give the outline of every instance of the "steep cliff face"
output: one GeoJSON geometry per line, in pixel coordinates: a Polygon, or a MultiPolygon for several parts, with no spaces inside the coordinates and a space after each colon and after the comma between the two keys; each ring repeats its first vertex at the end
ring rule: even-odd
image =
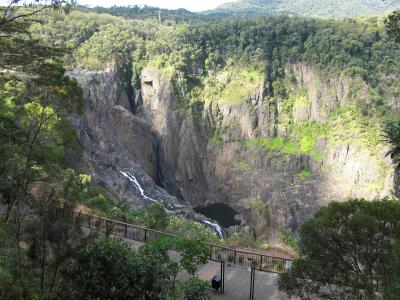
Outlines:
{"type": "Polygon", "coordinates": [[[207,176],[210,193],[208,199],[212,201],[226,201],[240,211],[254,199],[259,198],[269,205],[273,220],[279,224],[284,224],[293,230],[321,206],[333,201],[341,201],[352,198],[380,198],[391,194],[393,190],[394,173],[390,160],[384,158],[388,148],[380,142],[380,124],[376,123],[371,129],[357,107],[359,101],[363,101],[367,104],[371,103],[368,87],[359,79],[346,76],[332,76],[324,77],[324,73],[319,70],[303,64],[288,65],[284,84],[287,95],[283,98],[263,97],[262,92],[257,90],[241,103],[233,105],[218,103],[223,116],[222,126],[225,130],[221,137],[224,142],[208,144],[207,176]]]}
{"type": "MultiPolygon", "coordinates": [[[[294,231],[321,206],[331,201],[341,201],[350,198],[364,197],[370,199],[387,195],[393,191],[394,173],[389,162],[384,156],[386,148],[376,137],[380,130],[378,123],[371,131],[363,113],[358,109],[360,100],[367,105],[371,103],[369,87],[359,79],[336,75],[325,76],[319,69],[302,64],[293,64],[286,67],[286,77],[281,83],[281,95],[272,97],[265,95],[264,90],[265,84],[262,78],[251,79],[251,88],[245,87],[246,95],[240,94],[241,100],[228,101],[231,94],[228,90],[222,92],[225,101],[217,98],[207,102],[203,110],[193,105],[190,111],[183,109],[173,90],[170,79],[149,68],[145,69],[141,76],[141,91],[128,93],[118,85],[123,79],[116,65],[102,72],[83,72],[73,74],[83,86],[88,100],[81,126],[86,158],[99,178],[117,195],[137,205],[143,205],[143,197],[138,197],[137,189],[120,174],[120,170],[128,170],[135,175],[151,196],[179,206],[177,199],[190,206],[222,201],[243,213],[257,198],[268,206],[269,226],[283,225],[294,231]]],[[[250,216],[258,215],[253,213],[244,213],[244,220],[250,216]]],[[[229,84],[224,84],[225,89],[232,88],[229,84]]],[[[236,82],[231,77],[229,83],[236,82]]]]}
{"type": "Polygon", "coordinates": [[[159,150],[158,153],[158,173],[160,184],[168,191],[176,196],[181,200],[190,200],[188,203],[204,202],[204,197],[207,193],[207,184],[204,172],[203,165],[207,152],[207,140],[202,127],[197,121],[187,117],[186,112],[178,109],[178,102],[175,95],[171,92],[171,82],[165,78],[161,78],[154,70],[146,69],[142,72],[141,81],[141,85],[142,105],[139,109],[138,116],[145,120],[150,127],[152,131],[157,137],[159,150]]]}
{"type": "Polygon", "coordinates": [[[80,137],[84,150],[84,161],[88,164],[82,168],[90,172],[96,181],[109,191],[109,195],[120,201],[128,203],[131,207],[148,205],[151,201],[142,196],[138,183],[149,199],[162,200],[168,208],[179,205],[176,199],[155,184],[157,180],[157,139],[153,134],[149,125],[143,119],[132,114],[135,107],[135,94],[128,91],[121,85],[124,81],[124,76],[117,64],[110,64],[109,68],[100,72],[94,72],[81,70],[73,72],[69,75],[76,78],[83,89],[86,100],[86,104],[83,117],[76,122],[80,132],[80,137]],[[134,183],[133,177],[139,181],[134,183]]]}
{"type": "Polygon", "coordinates": [[[161,146],[167,154],[164,159],[175,173],[176,183],[183,189],[184,199],[193,205],[210,202],[225,202],[241,212],[254,198],[259,198],[269,205],[275,223],[284,224],[294,230],[319,207],[330,202],[362,197],[370,199],[389,195],[393,188],[394,175],[389,160],[385,159],[386,148],[378,141],[371,142],[375,130],[379,133],[379,123],[370,133],[358,109],[345,111],[354,107],[361,101],[370,104],[369,87],[359,79],[346,76],[334,76],[324,77],[324,73],[307,65],[297,64],[289,66],[286,71],[287,79],[283,84],[289,97],[279,98],[264,97],[262,81],[248,96],[238,103],[219,101],[209,103],[203,114],[206,132],[212,126],[221,128],[219,139],[205,139],[201,126],[192,118],[175,120],[177,103],[170,94],[165,94],[165,87],[159,90],[160,78],[153,72],[146,70],[142,77],[142,85],[154,78],[156,92],[150,95],[144,88],[143,94],[144,110],[153,111],[152,119],[161,137],[161,146]],[[299,147],[300,151],[285,151],[285,147],[266,146],[245,142],[259,139],[272,140],[281,137],[290,146],[299,147]],[[316,134],[305,132],[296,133],[296,127],[302,128],[304,124],[312,128],[324,128],[316,134]],[[168,111],[156,109],[166,106],[174,108],[168,111]]]}

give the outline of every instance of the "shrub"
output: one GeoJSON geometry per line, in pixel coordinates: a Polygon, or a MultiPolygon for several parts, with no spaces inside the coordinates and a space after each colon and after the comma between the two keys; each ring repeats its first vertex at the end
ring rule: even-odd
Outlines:
{"type": "Polygon", "coordinates": [[[294,234],[290,232],[285,230],[286,229],[281,228],[281,237],[284,244],[292,249],[296,251],[298,251],[299,247],[298,241],[294,235],[294,234]]]}

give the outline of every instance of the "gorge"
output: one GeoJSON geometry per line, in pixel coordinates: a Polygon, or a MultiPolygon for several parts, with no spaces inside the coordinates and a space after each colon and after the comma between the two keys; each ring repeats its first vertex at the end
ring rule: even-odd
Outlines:
{"type": "Polygon", "coordinates": [[[363,20],[321,21],[281,17],[221,21],[211,28],[208,24],[156,24],[152,21],[134,21],[107,15],[77,13],[70,16],[47,21],[55,28],[65,23],[82,22],[94,28],[86,37],[77,37],[71,31],[71,39],[78,44],[77,50],[65,59],[71,62],[69,76],[76,79],[82,88],[86,102],[83,115],[73,117],[71,121],[80,133],[83,155],[80,171],[90,174],[96,185],[100,186],[113,201],[130,208],[147,207],[154,200],[162,202],[167,210],[192,217],[194,208],[216,204],[228,206],[239,214],[235,218],[248,227],[254,236],[263,237],[275,244],[282,229],[295,233],[301,224],[323,206],[333,201],[343,201],[354,198],[379,199],[396,194],[397,175],[390,159],[385,156],[389,148],[382,138],[383,127],[399,118],[398,65],[398,46],[388,41],[380,26],[382,21],[375,17],[363,20]]]}
{"type": "Polygon", "coordinates": [[[266,299],[399,299],[400,273],[400,207],[399,194],[400,144],[400,9],[398,0],[383,1],[377,0],[240,0],[223,4],[212,11],[194,12],[137,5],[104,7],[81,6],[71,0],[10,1],[0,8],[0,299],[171,299],[190,300],[223,299],[240,300],[249,298],[266,299]]]}
{"type": "MultiPolygon", "coordinates": [[[[262,81],[256,83],[256,88],[238,103],[211,105],[201,113],[201,120],[185,116],[177,108],[177,101],[170,89],[170,82],[151,69],[145,69],[141,75],[141,87],[134,98],[117,85],[122,80],[116,63],[105,71],[74,74],[84,89],[87,103],[81,126],[85,157],[92,169],[92,173],[118,197],[136,206],[144,206],[143,200],[159,199],[169,211],[177,208],[192,207],[213,203],[225,203],[241,213],[244,224],[257,224],[266,220],[258,220],[252,209],[252,201],[260,199],[269,206],[271,224],[284,226],[295,232],[299,225],[320,207],[328,202],[360,197],[371,198],[383,197],[393,192],[395,175],[389,160],[385,158],[386,148],[378,144],[372,155],[369,150],[355,140],[336,140],[337,129],[333,128],[328,137],[316,134],[311,154],[281,150],[279,145],[262,145],[260,138],[273,139],[275,130],[278,137],[286,137],[279,124],[286,117],[279,106],[272,108],[263,94],[262,81]],[[223,128],[218,141],[207,137],[207,127],[223,128]],[[146,194],[140,189],[133,176],[129,172],[136,175],[146,190],[146,194]]],[[[289,88],[295,97],[292,110],[292,117],[297,123],[314,121],[323,124],[328,121],[329,114],[338,107],[351,105],[350,91],[354,78],[330,78],[324,81],[318,78],[318,72],[310,66],[295,64],[286,71],[297,80],[289,88]]],[[[258,234],[264,232],[267,225],[260,227],[258,234]]],[[[334,124],[340,128],[347,124],[334,124]]],[[[360,90],[368,88],[361,85],[360,90]]]]}

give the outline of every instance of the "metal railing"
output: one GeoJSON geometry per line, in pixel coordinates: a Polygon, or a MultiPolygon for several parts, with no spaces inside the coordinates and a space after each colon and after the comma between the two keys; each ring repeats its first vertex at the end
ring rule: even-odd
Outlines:
{"type": "MultiPolygon", "coordinates": [[[[293,260],[279,257],[270,256],[254,252],[238,250],[204,242],[202,243],[209,247],[211,253],[209,259],[215,261],[224,261],[233,265],[249,268],[253,267],[257,270],[266,272],[281,273],[291,268],[293,260]]],[[[155,239],[162,237],[178,237],[175,235],[139,226],[132,224],[78,212],[72,212],[72,220],[78,223],[80,226],[96,230],[118,236],[135,241],[146,243],[155,239]]]]}

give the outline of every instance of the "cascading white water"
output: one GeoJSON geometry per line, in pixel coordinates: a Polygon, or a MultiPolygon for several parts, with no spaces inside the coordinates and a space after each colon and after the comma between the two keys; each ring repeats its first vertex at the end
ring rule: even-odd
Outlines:
{"type": "Polygon", "coordinates": [[[167,213],[173,213],[174,207],[173,205],[160,199],[154,199],[150,197],[145,194],[144,190],[137,179],[136,176],[128,171],[120,171],[121,175],[128,179],[135,187],[140,193],[143,198],[152,202],[161,202],[166,208],[167,213]]]}
{"type": "Polygon", "coordinates": [[[218,234],[221,239],[222,239],[224,238],[223,231],[223,230],[218,224],[214,223],[211,222],[206,220],[203,220],[201,221],[213,228],[216,233],[218,234]]]}
{"type": "Polygon", "coordinates": [[[82,130],[87,137],[87,138],[91,139],[89,135],[85,129],[83,128],[82,130]]]}
{"type": "Polygon", "coordinates": [[[149,197],[144,193],[144,189],[143,189],[138,181],[135,176],[136,175],[129,173],[131,172],[125,171],[127,172],[121,171],[120,172],[121,174],[131,182],[134,184],[134,185],[139,191],[142,197],[146,199],[147,200],[154,202],[156,202],[158,201],[154,199],[149,197]]]}
{"type": "MultiPolygon", "coordinates": [[[[135,175],[131,173],[128,171],[120,171],[121,175],[129,180],[135,187],[140,193],[143,198],[152,202],[160,202],[164,203],[164,201],[160,199],[161,200],[157,200],[150,197],[145,194],[144,190],[138,181],[135,175]]],[[[224,237],[223,233],[223,229],[217,224],[206,220],[201,220],[201,222],[212,228],[218,235],[222,240],[224,237]]],[[[167,210],[167,212],[172,213],[172,211],[167,210]]],[[[167,203],[168,206],[171,207],[171,205],[167,203]]]]}

